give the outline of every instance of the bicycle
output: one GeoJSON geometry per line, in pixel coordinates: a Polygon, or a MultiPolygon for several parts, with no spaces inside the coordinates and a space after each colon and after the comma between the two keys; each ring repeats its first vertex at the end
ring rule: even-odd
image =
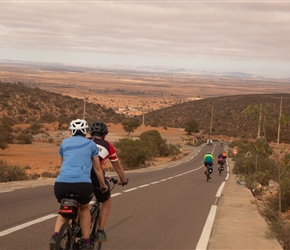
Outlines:
{"type": "Polygon", "coordinates": [[[219,164],[218,171],[219,171],[219,175],[223,174],[222,173],[223,170],[224,172],[224,165],[223,164],[219,164]]]}
{"type": "MultiPolygon", "coordinates": [[[[78,217],[79,204],[77,200],[77,196],[73,194],[68,194],[67,196],[68,198],[63,199],[59,209],[59,213],[70,221],[65,222],[61,227],[58,236],[57,235],[55,250],[79,250],[83,243],[82,237],[81,230],[78,217]]],[[[90,240],[93,247],[94,247],[95,238],[95,234],[97,227],[99,216],[100,208],[100,204],[96,199],[91,205],[90,209],[91,215],[90,240]]],[[[110,190],[112,191],[118,181],[111,177],[105,177],[114,184],[110,190]]],[[[99,242],[98,243],[97,249],[100,250],[103,243],[99,242]]],[[[128,178],[127,181],[128,184],[128,178]]]]}
{"type": "Polygon", "coordinates": [[[207,181],[208,183],[209,179],[211,179],[211,175],[213,171],[212,165],[206,165],[206,169],[205,174],[207,178],[207,181]]]}

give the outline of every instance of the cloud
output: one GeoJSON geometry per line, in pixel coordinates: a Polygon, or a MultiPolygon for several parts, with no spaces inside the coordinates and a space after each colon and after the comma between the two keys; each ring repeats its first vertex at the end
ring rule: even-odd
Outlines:
{"type": "Polygon", "coordinates": [[[170,1],[113,1],[76,1],[52,2],[45,1],[41,2],[1,2],[0,31],[1,38],[0,46],[10,51],[29,50],[63,51],[67,52],[116,55],[124,56],[162,58],[176,58],[188,60],[192,59],[249,61],[266,60],[270,62],[284,62],[290,60],[290,55],[288,47],[290,43],[290,2],[267,2],[257,1],[253,2],[233,1],[178,1],[174,2],[170,1]]]}

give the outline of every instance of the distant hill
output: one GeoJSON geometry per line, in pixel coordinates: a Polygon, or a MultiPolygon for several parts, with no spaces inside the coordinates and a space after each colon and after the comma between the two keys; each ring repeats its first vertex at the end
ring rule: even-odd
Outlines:
{"type": "MultiPolygon", "coordinates": [[[[244,111],[250,106],[263,107],[262,111],[261,136],[266,136],[270,140],[276,142],[277,138],[279,109],[280,111],[280,98],[283,97],[280,142],[285,142],[290,143],[290,94],[252,94],[247,95],[239,95],[216,97],[198,100],[175,105],[145,114],[145,125],[169,127],[184,127],[185,122],[194,119],[198,122],[201,132],[210,133],[210,125],[212,120],[212,134],[246,138],[256,138],[258,133],[258,128],[259,112],[251,116],[246,115],[244,111]]],[[[57,122],[61,124],[67,124],[72,120],[78,118],[83,118],[84,110],[84,100],[63,95],[35,88],[28,87],[21,83],[15,84],[0,82],[0,118],[15,124],[20,123],[32,123],[36,122],[45,123],[50,123],[57,122]]],[[[120,123],[126,118],[123,114],[118,114],[112,109],[100,105],[87,102],[85,117],[89,123],[97,119],[105,122],[120,123]]],[[[135,117],[142,122],[142,116],[135,117]]]]}
{"type": "MultiPolygon", "coordinates": [[[[286,142],[290,143],[290,129],[289,125],[290,119],[290,94],[253,94],[251,95],[238,95],[218,97],[203,99],[175,105],[170,107],[151,112],[145,115],[145,124],[153,126],[178,127],[183,127],[186,121],[194,119],[198,122],[200,129],[208,133],[210,132],[211,116],[212,118],[212,134],[219,135],[225,135],[237,137],[256,138],[258,133],[259,113],[260,104],[262,104],[261,131],[260,136],[266,135],[267,139],[277,142],[278,125],[280,105],[280,97],[283,97],[282,106],[282,116],[283,120],[281,123],[280,142],[286,142]],[[245,115],[244,110],[250,106],[254,106],[258,107],[258,112],[253,116],[245,115]]],[[[138,116],[139,120],[142,121],[142,116],[138,116]]]]}
{"type": "MultiPolygon", "coordinates": [[[[48,123],[58,122],[61,124],[68,124],[71,120],[79,118],[82,119],[84,115],[84,100],[82,99],[74,98],[36,88],[30,88],[21,83],[15,84],[0,82],[0,118],[15,124],[20,123],[35,123],[33,122],[48,123]]],[[[125,119],[124,115],[118,114],[113,110],[105,107],[98,104],[86,103],[85,108],[85,117],[88,122],[90,122],[97,119],[106,122],[119,123],[125,119]]]]}

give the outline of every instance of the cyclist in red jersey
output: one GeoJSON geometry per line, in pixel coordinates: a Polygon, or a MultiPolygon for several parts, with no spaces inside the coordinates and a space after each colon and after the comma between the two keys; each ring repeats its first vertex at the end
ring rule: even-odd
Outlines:
{"type": "MultiPolygon", "coordinates": [[[[112,165],[116,171],[119,177],[118,185],[127,185],[127,179],[122,166],[118,157],[115,149],[113,145],[109,141],[105,140],[106,136],[108,133],[108,128],[106,124],[102,122],[95,122],[91,124],[90,129],[91,136],[89,139],[93,140],[96,144],[99,150],[99,157],[101,164],[101,168],[104,163],[106,159],[109,159],[112,165]]],[[[104,230],[105,225],[107,221],[110,212],[111,206],[111,199],[110,188],[108,188],[106,192],[102,192],[98,189],[94,189],[94,193],[96,198],[101,204],[100,215],[97,232],[96,233],[96,240],[99,242],[103,242],[107,240],[106,234],[104,230]]],[[[91,176],[92,182],[94,187],[100,187],[99,181],[94,171],[92,171],[91,176]]],[[[107,186],[109,187],[109,184],[107,180],[105,180],[107,186]]],[[[102,169],[105,177],[105,172],[102,167],[102,169]]]]}

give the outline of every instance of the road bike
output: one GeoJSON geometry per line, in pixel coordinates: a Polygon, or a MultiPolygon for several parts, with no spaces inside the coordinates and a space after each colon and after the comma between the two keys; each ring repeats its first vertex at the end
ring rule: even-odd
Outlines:
{"type": "Polygon", "coordinates": [[[205,174],[207,179],[207,183],[211,178],[211,174],[213,173],[213,170],[212,165],[206,165],[206,169],[205,174]]]}
{"type": "MultiPolygon", "coordinates": [[[[59,209],[59,213],[69,221],[64,223],[61,227],[58,235],[56,239],[56,243],[55,250],[76,250],[80,249],[83,243],[82,235],[78,217],[79,204],[77,200],[77,196],[73,194],[68,194],[67,198],[63,199],[59,209]]],[[[99,217],[100,208],[100,204],[96,199],[91,205],[90,209],[91,215],[90,240],[90,242],[94,248],[95,237],[95,233],[97,228],[99,217]]],[[[114,184],[113,185],[110,190],[112,191],[118,181],[111,177],[106,176],[106,180],[107,179],[114,184]]],[[[102,246],[102,242],[98,242],[97,250],[100,250],[102,246]]],[[[128,178],[127,181],[128,184],[128,178]]]]}
{"type": "Polygon", "coordinates": [[[224,172],[224,165],[223,164],[219,164],[218,168],[219,174],[220,176],[222,173],[223,170],[224,172]]]}

